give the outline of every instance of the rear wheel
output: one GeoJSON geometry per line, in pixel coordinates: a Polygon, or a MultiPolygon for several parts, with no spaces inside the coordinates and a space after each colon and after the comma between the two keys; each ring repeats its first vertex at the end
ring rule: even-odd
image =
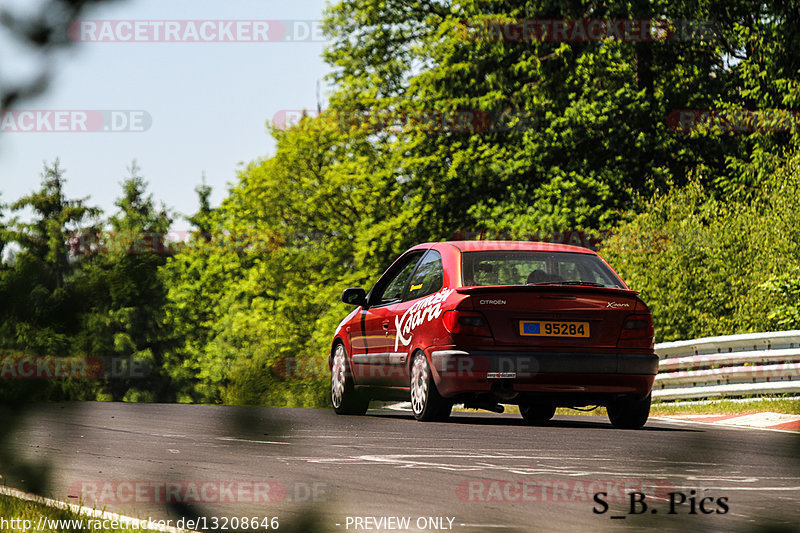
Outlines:
{"type": "Polygon", "coordinates": [[[331,374],[331,398],[334,410],[337,414],[350,415],[362,415],[366,413],[369,405],[369,398],[361,394],[356,391],[348,363],[346,351],[343,345],[338,344],[335,349],[332,363],[331,374]]]}
{"type": "Polygon", "coordinates": [[[555,413],[555,406],[550,403],[540,403],[534,403],[522,404],[519,406],[520,412],[524,421],[527,425],[542,425],[551,420],[555,413]]]}
{"type": "Polygon", "coordinates": [[[651,401],[651,394],[643,398],[622,398],[613,400],[607,407],[607,411],[610,422],[614,427],[622,429],[639,429],[644,426],[649,416],[651,401]]]}
{"type": "Polygon", "coordinates": [[[423,353],[417,353],[412,360],[411,367],[410,393],[412,410],[417,420],[426,421],[443,420],[449,418],[453,406],[452,402],[444,398],[439,394],[434,382],[427,359],[423,353]]]}

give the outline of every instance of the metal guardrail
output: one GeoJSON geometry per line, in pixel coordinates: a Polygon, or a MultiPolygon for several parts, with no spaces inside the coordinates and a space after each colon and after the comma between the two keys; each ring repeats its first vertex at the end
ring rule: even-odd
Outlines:
{"type": "Polygon", "coordinates": [[[655,350],[661,359],[653,390],[653,400],[699,399],[713,397],[733,397],[764,394],[800,393],[800,330],[712,337],[656,344],[655,350]]]}

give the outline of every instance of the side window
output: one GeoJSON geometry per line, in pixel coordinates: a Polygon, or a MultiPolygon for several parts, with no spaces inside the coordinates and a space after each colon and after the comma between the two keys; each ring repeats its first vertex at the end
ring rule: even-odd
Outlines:
{"type": "Polygon", "coordinates": [[[370,296],[370,305],[383,305],[403,300],[402,299],[403,292],[407,282],[419,260],[423,252],[418,252],[407,256],[378,282],[373,290],[375,294],[370,296]]]}
{"type": "Polygon", "coordinates": [[[416,270],[410,280],[404,300],[410,300],[415,299],[432,294],[440,290],[443,285],[443,269],[441,256],[436,250],[430,250],[419,263],[416,270]]]}

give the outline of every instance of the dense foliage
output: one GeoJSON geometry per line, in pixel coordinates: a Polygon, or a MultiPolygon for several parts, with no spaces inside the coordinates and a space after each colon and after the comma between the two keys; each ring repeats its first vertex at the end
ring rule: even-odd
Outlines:
{"type": "Polygon", "coordinates": [[[697,181],[645,200],[630,221],[622,224],[615,235],[603,243],[601,252],[633,289],[639,290],[653,310],[657,341],[688,339],[705,336],[749,332],[794,329],[800,326],[800,284],[800,242],[794,237],[800,220],[800,153],[796,152],[765,181],[757,196],[749,201],[732,201],[719,194],[704,189],[697,181]]]}
{"type": "MultiPolygon", "coordinates": [[[[35,213],[30,224],[0,217],[0,246],[6,257],[0,268],[0,344],[8,354],[113,357],[121,372],[93,380],[69,379],[42,384],[40,394],[56,397],[309,406],[326,402],[327,358],[332,331],[348,310],[337,298],[344,287],[370,284],[398,253],[416,242],[447,239],[460,232],[486,230],[525,237],[542,231],[595,230],[612,233],[601,251],[653,308],[658,340],[796,327],[800,318],[800,245],[793,238],[800,210],[796,118],[772,111],[796,109],[800,103],[800,20],[792,8],[744,0],[734,2],[690,1],[581,2],[341,0],[327,10],[326,28],[333,41],[325,55],[333,70],[329,110],[274,131],[276,153],[246,166],[220,206],[210,207],[208,186],[198,186],[199,211],[187,218],[196,230],[182,247],[163,242],[173,215],[155,205],[135,163],[123,183],[115,214],[105,219],[85,201],[63,196],[64,173],[57,162],[45,168],[41,190],[8,206],[11,213],[26,207],[35,213]],[[640,19],[670,21],[668,39],[527,40],[504,39],[496,30],[527,19],[607,20],[640,19]],[[713,110],[682,126],[681,110],[713,110]],[[136,235],[150,235],[144,246],[136,235]]],[[[2,394],[14,394],[21,385],[6,380],[2,394]]]]}

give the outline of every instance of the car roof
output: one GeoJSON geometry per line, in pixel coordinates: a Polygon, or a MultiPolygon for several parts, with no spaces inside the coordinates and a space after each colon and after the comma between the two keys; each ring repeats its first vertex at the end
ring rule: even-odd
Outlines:
{"type": "Polygon", "coordinates": [[[462,252],[481,251],[534,251],[557,252],[582,253],[592,255],[598,255],[593,251],[583,247],[561,244],[541,242],[526,241],[490,240],[471,240],[469,241],[447,241],[435,243],[424,243],[416,245],[412,248],[422,248],[439,247],[445,245],[453,246],[462,252]]]}

